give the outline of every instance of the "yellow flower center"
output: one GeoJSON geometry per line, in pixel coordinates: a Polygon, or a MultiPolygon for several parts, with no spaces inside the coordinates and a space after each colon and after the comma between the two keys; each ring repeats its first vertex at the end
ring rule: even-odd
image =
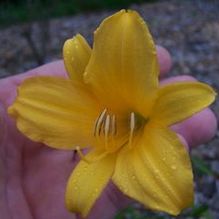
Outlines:
{"type": "Polygon", "coordinates": [[[106,108],[100,113],[100,114],[96,120],[95,122],[94,129],[94,136],[102,142],[104,142],[105,151],[109,152],[107,153],[112,153],[116,151],[122,147],[122,146],[127,145],[131,150],[133,143],[133,138],[137,131],[138,132],[146,124],[147,120],[140,115],[134,112],[130,112],[128,115],[128,118],[126,122],[117,121],[117,119],[116,115],[112,113],[106,108]],[[125,129],[125,134],[123,131],[122,137],[120,132],[119,127],[123,127],[126,126],[125,129]],[[123,138],[122,143],[115,140],[119,138],[123,138]]]}

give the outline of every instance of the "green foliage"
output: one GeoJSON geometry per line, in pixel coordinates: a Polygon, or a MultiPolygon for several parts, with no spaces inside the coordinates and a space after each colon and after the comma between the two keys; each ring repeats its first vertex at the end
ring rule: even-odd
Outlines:
{"type": "Polygon", "coordinates": [[[48,18],[55,17],[72,15],[79,12],[83,12],[104,9],[117,9],[126,8],[133,3],[152,2],[156,0],[22,0],[18,1],[14,0],[7,0],[9,1],[4,1],[0,3],[0,25],[7,25],[16,23],[48,18]]]}
{"type": "Polygon", "coordinates": [[[194,217],[195,218],[209,219],[213,219],[213,218],[209,210],[209,207],[207,205],[203,204],[202,205],[194,206],[192,210],[191,211],[190,216],[194,217]]]}
{"type": "Polygon", "coordinates": [[[205,161],[200,158],[196,156],[192,156],[192,163],[195,173],[196,173],[200,176],[205,175],[213,175],[213,173],[211,169],[206,163],[205,161]]]}
{"type": "Polygon", "coordinates": [[[118,213],[115,217],[115,219],[123,219],[127,218],[138,219],[145,219],[145,217],[141,216],[141,215],[134,207],[130,206],[131,207],[128,207],[118,213]]]}
{"type": "Polygon", "coordinates": [[[147,219],[170,219],[169,215],[161,216],[155,212],[147,210],[143,208],[137,208],[134,206],[130,206],[120,211],[114,218],[115,219],[147,219]]]}

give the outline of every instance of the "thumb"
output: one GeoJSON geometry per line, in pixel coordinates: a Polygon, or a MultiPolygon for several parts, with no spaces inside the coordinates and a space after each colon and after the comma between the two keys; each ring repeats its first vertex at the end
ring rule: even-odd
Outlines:
{"type": "Polygon", "coordinates": [[[6,132],[6,113],[2,103],[0,101],[0,210],[2,218],[9,219],[9,215],[7,203],[7,197],[5,196],[6,186],[6,178],[7,180],[6,174],[7,176],[6,169],[6,160],[5,162],[6,157],[5,142],[7,133],[6,132]]]}
{"type": "Polygon", "coordinates": [[[6,135],[6,114],[4,106],[0,101],[0,156],[2,153],[3,147],[2,145],[5,139],[6,135]]]}

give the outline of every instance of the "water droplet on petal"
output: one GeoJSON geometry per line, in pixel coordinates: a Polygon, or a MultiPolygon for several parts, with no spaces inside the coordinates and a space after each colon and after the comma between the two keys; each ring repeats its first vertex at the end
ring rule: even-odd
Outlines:
{"type": "Polygon", "coordinates": [[[122,187],[120,186],[118,186],[119,190],[122,190],[122,187]]]}
{"type": "Polygon", "coordinates": [[[88,166],[86,164],[83,169],[85,172],[88,168],[88,166]]]}
{"type": "Polygon", "coordinates": [[[176,170],[176,166],[174,164],[173,166],[172,164],[171,169],[176,170]]]}
{"type": "Polygon", "coordinates": [[[124,188],[124,193],[127,193],[128,191],[128,189],[126,188],[124,188]]]}
{"type": "Polygon", "coordinates": [[[133,174],[131,178],[134,180],[136,180],[136,176],[134,175],[133,174]]]}

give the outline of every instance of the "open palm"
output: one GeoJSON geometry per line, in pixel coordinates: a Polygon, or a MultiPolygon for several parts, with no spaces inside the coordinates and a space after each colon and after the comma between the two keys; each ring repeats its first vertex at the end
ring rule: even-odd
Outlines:
{"type": "MultiPolygon", "coordinates": [[[[23,74],[16,76],[7,78],[0,81],[0,162],[0,211],[3,219],[7,219],[11,218],[16,219],[29,219],[33,218],[40,219],[61,219],[59,218],[71,219],[77,216],[67,211],[64,204],[64,196],[66,183],[70,174],[79,160],[77,155],[74,151],[54,150],[42,144],[31,141],[21,134],[16,128],[14,122],[8,116],[6,110],[16,96],[16,88],[25,78],[37,75],[66,75],[62,61],[51,63],[23,74]]],[[[212,112],[208,108],[180,124],[173,127],[179,134],[185,145],[194,146],[201,144],[208,140],[214,135],[216,128],[216,120],[212,112]]],[[[116,211],[126,205],[130,200],[119,192],[116,187],[111,184],[108,185],[103,194],[97,202],[91,212],[88,218],[94,219],[99,218],[105,219],[112,218],[116,211]]],[[[161,67],[161,77],[167,72],[171,64],[168,54],[164,49],[158,47],[158,54],[161,67]]],[[[182,76],[168,79],[163,79],[161,83],[171,83],[172,81],[195,80],[187,76],[182,76]]]]}

